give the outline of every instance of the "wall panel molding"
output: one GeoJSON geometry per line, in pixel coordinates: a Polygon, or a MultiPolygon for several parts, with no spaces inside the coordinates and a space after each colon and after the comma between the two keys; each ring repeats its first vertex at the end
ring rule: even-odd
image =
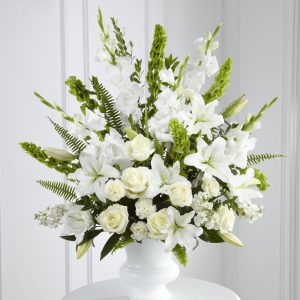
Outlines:
{"type": "Polygon", "coordinates": [[[283,55],[284,59],[283,64],[283,91],[282,98],[284,103],[283,116],[283,130],[282,147],[283,153],[287,156],[283,162],[283,178],[281,213],[281,268],[280,272],[281,282],[281,300],[295,300],[299,299],[299,286],[300,284],[299,271],[300,266],[299,262],[300,240],[299,236],[300,232],[300,225],[299,221],[300,213],[299,199],[300,195],[299,190],[299,175],[300,161],[299,154],[300,148],[299,144],[300,140],[300,121],[299,117],[300,109],[300,53],[300,32],[299,28],[300,6],[298,0],[288,0],[284,2],[284,51],[283,55]]]}

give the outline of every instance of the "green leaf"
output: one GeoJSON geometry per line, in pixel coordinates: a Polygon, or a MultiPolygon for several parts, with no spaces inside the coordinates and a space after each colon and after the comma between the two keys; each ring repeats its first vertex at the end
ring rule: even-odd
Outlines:
{"type": "Polygon", "coordinates": [[[121,57],[124,56],[130,56],[130,54],[128,51],[126,43],[124,39],[124,34],[119,27],[116,19],[115,18],[111,18],[111,20],[114,30],[115,35],[117,42],[117,48],[115,52],[117,56],[121,57]]]}
{"type": "Polygon", "coordinates": [[[89,249],[92,244],[92,240],[90,240],[84,243],[85,244],[79,245],[77,246],[76,257],[78,259],[79,259],[85,255],[88,251],[89,249]]]}
{"type": "Polygon", "coordinates": [[[123,131],[124,125],[121,119],[119,111],[115,108],[115,105],[114,100],[107,90],[105,89],[103,85],[99,83],[97,77],[93,76],[91,80],[94,90],[99,101],[101,102],[104,114],[105,114],[106,119],[109,126],[115,129],[122,135],[124,134],[123,131]]]}
{"type": "Polygon", "coordinates": [[[121,237],[121,235],[115,233],[111,235],[109,239],[108,239],[101,252],[100,260],[104,259],[109,253],[111,253],[115,246],[118,242],[121,237]]]}
{"type": "Polygon", "coordinates": [[[76,241],[76,237],[74,235],[71,235],[67,236],[60,236],[60,238],[61,238],[68,241],[76,241]]]}
{"type": "Polygon", "coordinates": [[[133,140],[138,134],[138,133],[130,128],[126,127],[128,128],[125,128],[125,131],[129,139],[129,140],[133,140]]]}
{"type": "Polygon", "coordinates": [[[46,154],[44,150],[40,147],[32,143],[26,142],[22,142],[24,143],[20,143],[21,148],[28,154],[34,158],[41,163],[47,166],[47,167],[56,169],[57,171],[68,175],[68,174],[73,173],[79,168],[79,164],[72,163],[65,161],[61,161],[53,158],[46,154]]]}
{"type": "Polygon", "coordinates": [[[218,232],[220,233],[218,233],[221,238],[226,242],[238,247],[243,247],[243,245],[242,241],[241,241],[233,234],[228,232],[224,233],[218,232]]]}
{"type": "Polygon", "coordinates": [[[62,197],[67,201],[74,201],[78,200],[77,196],[76,195],[75,188],[70,186],[66,183],[54,181],[46,181],[38,180],[37,183],[38,183],[43,187],[46,189],[47,189],[61,197],[62,197]]]}
{"type": "Polygon", "coordinates": [[[213,243],[222,243],[225,241],[218,235],[218,231],[214,230],[209,230],[205,229],[204,228],[203,233],[200,237],[200,239],[206,242],[213,243]]]}
{"type": "Polygon", "coordinates": [[[230,82],[230,79],[232,67],[232,59],[230,58],[229,57],[221,67],[218,74],[215,78],[213,85],[211,87],[203,96],[204,99],[206,104],[211,102],[219,98],[224,95],[226,89],[230,82]]]}
{"type": "Polygon", "coordinates": [[[155,136],[154,139],[154,145],[155,153],[159,154],[163,159],[165,156],[165,150],[164,143],[160,143],[159,141],[155,136]]]}
{"type": "Polygon", "coordinates": [[[186,249],[180,245],[178,243],[172,250],[172,252],[175,257],[181,265],[186,266],[187,264],[187,256],[186,249]]]}
{"type": "Polygon", "coordinates": [[[55,130],[61,137],[65,142],[68,147],[76,154],[79,155],[81,151],[82,151],[85,149],[86,145],[83,141],[73,136],[64,128],[50,119],[50,120],[53,125],[55,130]]]}
{"type": "Polygon", "coordinates": [[[115,245],[112,250],[112,253],[114,253],[119,250],[126,247],[129,244],[134,242],[136,241],[129,236],[127,235],[122,235],[118,241],[115,245]]]}
{"type": "Polygon", "coordinates": [[[101,229],[97,229],[93,228],[85,232],[82,240],[80,244],[79,242],[79,245],[82,245],[88,241],[92,240],[96,237],[101,233],[104,231],[101,229]]]}
{"type": "Polygon", "coordinates": [[[225,109],[222,113],[224,119],[227,119],[236,115],[247,105],[248,101],[248,100],[244,98],[246,96],[244,95],[243,95],[234,101],[228,106],[225,109]]]}
{"type": "Polygon", "coordinates": [[[258,164],[266,160],[268,160],[276,158],[281,158],[286,156],[279,154],[262,153],[264,154],[252,154],[248,155],[247,159],[247,163],[250,167],[250,165],[258,164]]]}

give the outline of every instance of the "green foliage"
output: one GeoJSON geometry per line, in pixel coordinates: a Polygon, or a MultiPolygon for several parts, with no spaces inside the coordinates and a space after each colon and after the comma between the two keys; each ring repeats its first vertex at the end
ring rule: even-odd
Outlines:
{"type": "Polygon", "coordinates": [[[186,67],[190,57],[189,58],[189,54],[185,59],[183,63],[180,66],[179,72],[175,87],[173,88],[176,89],[179,87],[179,86],[182,80],[183,74],[184,71],[186,67]]]}
{"type": "Polygon", "coordinates": [[[121,237],[121,235],[115,233],[111,235],[109,239],[108,239],[101,252],[100,259],[101,260],[105,258],[108,254],[112,252],[114,248],[119,241],[121,237]]]}
{"type": "Polygon", "coordinates": [[[103,85],[99,83],[97,77],[93,76],[91,80],[92,84],[98,100],[99,100],[102,106],[107,122],[109,126],[115,129],[121,134],[123,135],[123,123],[121,119],[119,111],[115,108],[114,100],[107,90],[105,89],[103,85]]]}
{"type": "Polygon", "coordinates": [[[182,161],[183,158],[189,153],[190,149],[190,140],[186,129],[182,123],[177,120],[177,119],[174,118],[170,120],[169,126],[171,134],[173,138],[174,143],[171,149],[170,154],[173,159],[173,161],[182,161]]]}
{"type": "Polygon", "coordinates": [[[83,151],[86,146],[84,142],[77,138],[73,136],[64,128],[50,119],[50,120],[53,125],[55,130],[61,137],[64,140],[66,144],[75,154],[79,155],[81,151],[83,151]]]}
{"type": "Polygon", "coordinates": [[[159,142],[159,141],[155,136],[154,139],[154,145],[155,153],[159,154],[162,158],[165,156],[165,149],[164,144],[159,142]]]}
{"type": "Polygon", "coordinates": [[[183,265],[184,266],[188,265],[187,264],[187,256],[186,249],[180,245],[178,243],[172,250],[173,255],[175,256],[179,263],[183,265]]]}
{"type": "Polygon", "coordinates": [[[129,244],[135,242],[130,236],[126,235],[122,235],[119,239],[117,243],[114,246],[112,250],[112,253],[114,253],[119,250],[126,247],[129,244]]]}
{"type": "Polygon", "coordinates": [[[177,57],[173,57],[173,56],[171,53],[169,56],[165,58],[165,69],[171,69],[173,72],[174,73],[176,69],[180,63],[181,62],[179,62],[177,57]]]}
{"type": "Polygon", "coordinates": [[[236,115],[245,107],[249,100],[245,99],[245,95],[243,95],[234,101],[228,106],[225,109],[222,113],[224,119],[227,119],[236,115]]]}
{"type": "Polygon", "coordinates": [[[200,237],[200,239],[206,242],[213,243],[222,243],[225,241],[219,236],[218,231],[214,230],[208,230],[204,228],[203,230],[203,234],[200,237]]]}
{"type": "Polygon", "coordinates": [[[67,184],[62,182],[52,181],[46,181],[41,180],[37,181],[40,185],[46,189],[47,189],[61,197],[62,197],[67,201],[76,201],[77,199],[75,188],[70,186],[67,184]]]}
{"type": "Polygon", "coordinates": [[[277,97],[272,100],[272,101],[267,104],[266,103],[258,113],[256,116],[251,116],[249,120],[245,123],[242,129],[245,131],[250,131],[253,127],[258,120],[259,122],[259,120],[267,109],[269,109],[278,99],[278,97],[277,97]]]}
{"type": "Polygon", "coordinates": [[[261,171],[257,169],[255,169],[255,172],[254,177],[260,181],[260,182],[261,183],[256,186],[258,187],[260,191],[266,191],[269,186],[268,180],[265,174],[261,171]]]}
{"type": "Polygon", "coordinates": [[[97,101],[93,99],[90,98],[91,93],[82,82],[82,81],[77,78],[74,76],[70,76],[66,81],[66,85],[69,86],[69,93],[75,96],[78,102],[82,103],[81,108],[82,112],[85,113],[85,109],[87,108],[92,111],[93,111],[100,106],[99,105],[97,101]]]}
{"type": "Polygon", "coordinates": [[[248,165],[251,165],[258,164],[266,160],[268,160],[276,158],[284,157],[283,155],[277,154],[273,154],[266,153],[262,154],[252,154],[248,155],[247,160],[248,165]]]}
{"type": "Polygon", "coordinates": [[[45,153],[42,149],[42,148],[32,143],[24,142],[25,143],[20,143],[21,146],[24,151],[31,156],[37,160],[41,163],[47,166],[47,167],[56,169],[59,172],[66,174],[74,173],[78,168],[80,166],[77,164],[71,163],[64,161],[62,161],[52,158],[45,153]]]}
{"type": "Polygon", "coordinates": [[[135,67],[135,71],[130,75],[130,79],[131,81],[139,84],[140,82],[141,84],[142,66],[142,60],[136,59],[134,66],[135,67]]]}
{"type": "Polygon", "coordinates": [[[60,106],[55,103],[56,104],[52,104],[49,102],[39,94],[36,92],[34,92],[34,94],[41,102],[42,103],[47,106],[56,111],[60,113],[63,118],[70,122],[74,122],[74,119],[66,114],[60,106]]]}
{"type": "Polygon", "coordinates": [[[148,84],[149,92],[149,96],[146,102],[146,106],[145,106],[143,118],[145,127],[146,135],[148,135],[148,119],[152,117],[156,111],[155,105],[154,104],[161,89],[161,82],[159,77],[159,73],[164,67],[164,51],[166,44],[167,39],[166,38],[166,34],[164,29],[161,25],[157,24],[155,27],[154,36],[152,46],[150,53],[150,59],[148,65],[148,72],[146,76],[146,80],[148,84]]]}
{"type": "Polygon", "coordinates": [[[218,74],[215,78],[213,85],[211,87],[203,96],[204,99],[206,104],[211,102],[219,98],[223,95],[224,95],[226,89],[230,82],[230,79],[232,67],[232,59],[228,58],[223,65],[222,65],[218,74]]]}
{"type": "Polygon", "coordinates": [[[113,26],[116,39],[117,43],[117,49],[115,50],[115,54],[120,57],[125,56],[131,56],[131,53],[129,53],[127,48],[126,43],[124,39],[124,32],[122,32],[118,25],[118,23],[116,19],[115,18],[111,18],[111,21],[113,26]]]}

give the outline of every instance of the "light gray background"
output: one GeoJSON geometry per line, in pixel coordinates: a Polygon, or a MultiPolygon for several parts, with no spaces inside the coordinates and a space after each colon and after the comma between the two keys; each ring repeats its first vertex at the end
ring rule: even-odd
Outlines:
{"type": "Polygon", "coordinates": [[[222,20],[224,24],[220,37],[221,49],[217,51],[221,63],[229,54],[234,60],[232,83],[229,91],[222,101],[227,102],[246,92],[250,101],[247,110],[254,113],[266,102],[279,95],[280,101],[263,117],[263,128],[256,133],[259,140],[256,152],[284,153],[289,156],[282,161],[276,160],[263,164],[262,169],[268,173],[272,187],[265,195],[263,202],[266,208],[265,217],[252,225],[240,221],[235,232],[243,241],[246,247],[238,249],[225,245],[201,244],[197,251],[189,255],[190,262],[181,274],[212,281],[228,286],[237,292],[243,300],[299,300],[299,203],[299,128],[299,4],[297,0],[66,0],[0,0],[0,86],[1,138],[0,157],[1,259],[0,294],[3,300],[29,299],[57,300],[69,291],[93,282],[118,276],[118,269],[124,259],[123,251],[99,263],[99,251],[105,239],[99,239],[96,248],[80,261],[75,260],[73,246],[57,238],[59,231],[53,231],[37,226],[33,219],[34,212],[60,200],[37,185],[35,179],[57,178],[56,173],[45,168],[25,155],[18,147],[18,142],[28,140],[41,145],[54,147],[61,145],[45,116],[51,116],[61,122],[59,116],[54,115],[34,99],[32,91],[37,90],[48,99],[59,103],[71,114],[75,108],[63,85],[66,76],[77,75],[87,82],[90,74],[99,75],[102,81],[106,82],[105,74],[94,59],[99,43],[96,17],[98,4],[102,7],[105,17],[114,16],[126,27],[128,37],[135,41],[136,55],[144,58],[150,46],[153,25],[158,22],[164,25],[168,33],[168,50],[182,56],[193,49],[193,39],[211,30],[222,20]]]}

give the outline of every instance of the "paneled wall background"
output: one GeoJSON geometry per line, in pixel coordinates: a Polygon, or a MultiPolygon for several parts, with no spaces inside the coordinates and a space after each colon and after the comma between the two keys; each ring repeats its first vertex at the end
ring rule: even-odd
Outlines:
{"type": "Polygon", "coordinates": [[[33,218],[33,213],[61,200],[36,185],[35,179],[57,178],[56,174],[26,156],[18,147],[18,142],[30,140],[40,145],[56,147],[61,145],[46,117],[50,116],[63,123],[59,116],[51,112],[34,99],[32,91],[37,90],[49,100],[56,101],[70,113],[74,113],[77,108],[65,89],[64,80],[68,75],[77,75],[88,85],[90,74],[99,76],[102,82],[108,85],[104,69],[95,62],[95,54],[99,44],[99,32],[97,26],[97,8],[100,4],[107,22],[114,15],[126,27],[127,37],[135,41],[136,56],[146,59],[151,43],[154,24],[158,22],[164,25],[168,33],[167,51],[183,57],[189,52],[193,55],[193,39],[211,30],[222,20],[224,24],[219,38],[221,45],[218,55],[220,63],[228,56],[233,56],[234,64],[231,87],[222,101],[224,105],[246,92],[249,99],[248,111],[254,113],[266,102],[278,95],[281,100],[264,116],[262,129],[256,133],[259,140],[257,152],[285,153],[288,157],[282,161],[278,160],[265,163],[262,168],[268,173],[272,188],[267,192],[263,201],[266,208],[265,217],[252,225],[241,222],[237,225],[236,234],[244,241],[245,247],[239,250],[226,245],[211,245],[202,243],[197,250],[189,255],[190,261],[187,267],[182,270],[183,275],[213,281],[227,286],[235,290],[243,300],[299,300],[299,294],[299,210],[299,69],[299,5],[297,0],[122,0],[0,0],[0,72],[1,100],[0,195],[1,228],[0,233],[0,298],[4,300],[26,299],[37,300],[52,300],[61,299],[65,293],[96,281],[117,277],[119,268],[125,258],[123,250],[103,261],[99,262],[99,253],[105,239],[100,238],[95,248],[79,261],[74,258],[75,252],[73,246],[57,238],[59,232],[37,226],[33,218]]]}

